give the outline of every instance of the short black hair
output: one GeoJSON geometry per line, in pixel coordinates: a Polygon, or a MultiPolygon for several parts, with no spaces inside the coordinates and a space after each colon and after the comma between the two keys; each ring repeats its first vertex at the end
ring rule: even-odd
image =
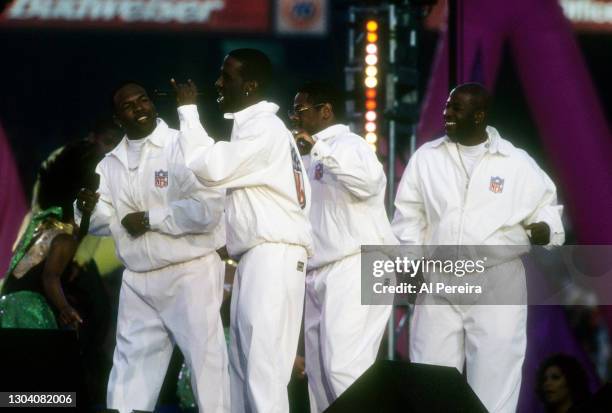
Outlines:
{"type": "Polygon", "coordinates": [[[458,85],[454,90],[455,93],[464,93],[470,96],[475,109],[484,111],[486,116],[488,112],[491,98],[489,93],[485,86],[479,83],[475,82],[471,82],[458,85]]]}
{"type": "Polygon", "coordinates": [[[345,121],[345,101],[343,92],[329,82],[317,81],[312,81],[302,85],[297,91],[299,93],[307,94],[307,98],[310,103],[314,105],[323,104],[330,104],[332,108],[335,118],[340,121],[345,121]]]}
{"type": "Polygon", "coordinates": [[[129,85],[135,85],[140,87],[146,91],[148,95],[148,90],[146,86],[139,82],[131,80],[126,80],[121,82],[111,91],[110,98],[111,107],[114,114],[116,112],[115,103],[115,98],[118,92],[126,86],[129,85]]]}
{"type": "Polygon", "coordinates": [[[587,375],[583,367],[575,357],[565,354],[559,353],[551,356],[544,361],[539,367],[537,373],[536,392],[540,399],[544,402],[544,391],[543,387],[545,374],[547,369],[554,366],[558,367],[564,376],[574,405],[576,405],[588,398],[590,394],[588,383],[587,375]]]}
{"type": "Polygon", "coordinates": [[[240,70],[243,80],[248,81],[256,81],[258,84],[259,93],[263,93],[267,91],[272,77],[272,65],[270,60],[266,54],[259,50],[250,48],[238,48],[228,53],[229,56],[239,61],[242,65],[240,70]]]}
{"type": "Polygon", "coordinates": [[[42,210],[57,206],[61,207],[63,211],[63,219],[66,221],[73,217],[73,210],[72,205],[80,189],[84,187],[92,188],[95,181],[95,167],[103,157],[96,150],[95,144],[89,140],[84,139],[67,144],[57,156],[39,169],[39,188],[38,203],[42,210]]]}

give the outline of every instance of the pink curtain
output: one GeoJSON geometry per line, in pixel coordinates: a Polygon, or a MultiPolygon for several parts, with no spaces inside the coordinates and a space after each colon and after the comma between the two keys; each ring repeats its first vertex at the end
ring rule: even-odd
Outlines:
{"type": "Polygon", "coordinates": [[[8,267],[11,256],[11,249],[23,218],[28,210],[25,198],[15,162],[7,137],[0,123],[0,215],[0,278],[4,277],[6,271],[8,267]]]}

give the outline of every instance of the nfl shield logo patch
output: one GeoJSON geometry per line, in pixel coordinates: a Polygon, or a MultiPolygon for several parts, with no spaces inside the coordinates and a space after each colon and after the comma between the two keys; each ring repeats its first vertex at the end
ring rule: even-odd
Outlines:
{"type": "Polygon", "coordinates": [[[155,171],[155,187],[158,188],[164,188],[168,186],[168,171],[158,170],[160,171],[155,171]]]}
{"type": "Polygon", "coordinates": [[[314,176],[315,180],[320,180],[323,176],[323,164],[319,163],[315,166],[315,171],[314,176]]]}
{"type": "Polygon", "coordinates": [[[500,193],[503,191],[504,181],[505,180],[500,177],[496,176],[492,178],[491,176],[489,189],[494,193],[500,193]]]}

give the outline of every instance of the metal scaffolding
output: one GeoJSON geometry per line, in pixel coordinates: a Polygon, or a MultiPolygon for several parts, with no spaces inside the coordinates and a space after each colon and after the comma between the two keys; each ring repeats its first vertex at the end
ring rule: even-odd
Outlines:
{"type": "MultiPolygon", "coordinates": [[[[414,152],[416,144],[415,130],[419,112],[418,73],[417,65],[419,32],[424,14],[423,1],[413,1],[405,0],[383,2],[376,6],[351,6],[348,11],[348,30],[347,63],[344,69],[347,96],[346,107],[352,130],[364,131],[364,105],[360,103],[363,96],[363,87],[365,66],[364,61],[366,34],[365,21],[376,20],[380,28],[380,56],[386,56],[379,64],[382,96],[377,96],[378,102],[383,109],[378,111],[380,116],[378,136],[386,138],[387,147],[382,159],[387,165],[387,191],[386,204],[388,216],[392,217],[394,210],[394,198],[397,179],[395,171],[398,139],[409,141],[410,153],[414,152]]],[[[405,317],[396,324],[393,310],[388,325],[388,338],[387,355],[390,360],[395,359],[395,347],[396,337],[407,324],[405,317]]],[[[382,141],[377,141],[380,148],[382,141]]]]}

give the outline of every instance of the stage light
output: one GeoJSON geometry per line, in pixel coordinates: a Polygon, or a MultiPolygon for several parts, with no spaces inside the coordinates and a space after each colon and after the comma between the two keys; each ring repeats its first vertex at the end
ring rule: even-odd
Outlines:
{"type": "Polygon", "coordinates": [[[377,136],[376,134],[372,132],[368,132],[365,136],[365,139],[367,143],[371,144],[375,144],[377,141],[377,136]]]}
{"type": "Polygon", "coordinates": [[[377,86],[378,82],[377,78],[375,77],[366,77],[365,82],[366,87],[370,88],[374,88],[377,86]]]}
{"type": "Polygon", "coordinates": [[[371,20],[367,22],[366,27],[367,31],[370,32],[374,32],[378,30],[378,24],[376,21],[372,20],[371,20]]]}
{"type": "Polygon", "coordinates": [[[375,152],[376,150],[377,135],[373,132],[377,131],[377,115],[376,111],[377,103],[376,99],[377,93],[376,87],[380,84],[377,75],[380,73],[377,66],[378,62],[378,54],[379,50],[377,45],[379,24],[375,19],[366,20],[366,37],[367,41],[365,45],[365,64],[366,62],[364,83],[365,85],[365,105],[366,109],[365,118],[366,123],[364,127],[366,132],[366,140],[375,152]]]}
{"type": "Polygon", "coordinates": [[[377,56],[375,55],[370,54],[366,56],[365,61],[367,64],[372,66],[377,64],[378,60],[377,56]]]}

